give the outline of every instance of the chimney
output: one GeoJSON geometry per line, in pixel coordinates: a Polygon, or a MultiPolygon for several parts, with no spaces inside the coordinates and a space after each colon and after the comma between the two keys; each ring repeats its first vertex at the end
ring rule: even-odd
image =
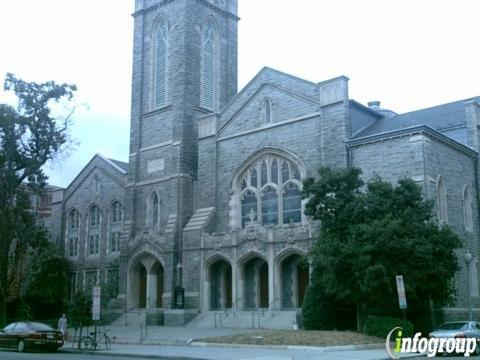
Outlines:
{"type": "Polygon", "coordinates": [[[380,108],[381,102],[379,101],[372,101],[368,102],[368,107],[372,109],[376,110],[380,108]]]}

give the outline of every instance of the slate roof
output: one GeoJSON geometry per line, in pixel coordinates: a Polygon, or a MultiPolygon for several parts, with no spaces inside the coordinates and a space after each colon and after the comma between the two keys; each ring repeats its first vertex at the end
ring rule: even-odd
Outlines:
{"type": "Polygon", "coordinates": [[[422,125],[426,125],[438,131],[459,127],[466,126],[465,119],[465,108],[464,103],[471,100],[480,101],[480,97],[475,97],[419,110],[398,115],[391,118],[384,117],[376,121],[371,125],[355,135],[354,138],[358,138],[392,131],[422,125]]]}
{"type": "Polygon", "coordinates": [[[107,159],[109,160],[127,172],[128,172],[129,163],[128,165],[128,163],[113,159],[107,159]]]}

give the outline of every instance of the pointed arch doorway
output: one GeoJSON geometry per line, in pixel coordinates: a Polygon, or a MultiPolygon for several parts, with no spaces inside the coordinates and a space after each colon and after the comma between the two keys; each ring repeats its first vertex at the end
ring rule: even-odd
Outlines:
{"type": "Polygon", "coordinates": [[[129,271],[129,308],[135,308],[144,309],[163,308],[164,278],[164,268],[160,261],[151,255],[146,254],[134,262],[129,271]]]}

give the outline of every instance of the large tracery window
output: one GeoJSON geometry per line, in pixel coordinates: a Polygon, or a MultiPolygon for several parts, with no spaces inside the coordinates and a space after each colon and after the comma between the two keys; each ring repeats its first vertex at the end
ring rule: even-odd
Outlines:
{"type": "Polygon", "coordinates": [[[167,61],[168,45],[168,29],[166,23],[160,23],[155,34],[155,106],[158,108],[166,105],[167,101],[167,87],[168,65],[167,61]]]}
{"type": "Polygon", "coordinates": [[[69,257],[74,257],[78,256],[78,251],[79,231],[79,227],[80,217],[78,211],[72,210],[68,217],[67,243],[68,249],[67,249],[69,257]]]}
{"type": "Polygon", "coordinates": [[[216,58],[215,49],[216,45],[215,36],[216,38],[214,22],[208,21],[205,27],[203,35],[202,58],[202,84],[201,105],[207,109],[214,110],[215,106],[215,56],[216,58]]]}
{"type": "Polygon", "coordinates": [[[275,225],[301,222],[302,217],[301,186],[301,175],[298,166],[291,161],[276,155],[268,154],[256,160],[249,168],[247,168],[240,177],[238,183],[238,187],[240,194],[241,220],[242,228],[252,222],[257,222],[263,225],[275,225]]]}

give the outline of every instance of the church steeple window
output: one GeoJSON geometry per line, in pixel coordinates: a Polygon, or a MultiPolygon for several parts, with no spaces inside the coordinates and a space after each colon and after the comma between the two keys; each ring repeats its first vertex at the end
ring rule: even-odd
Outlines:
{"type": "Polygon", "coordinates": [[[163,22],[158,25],[155,35],[155,106],[158,108],[166,105],[167,101],[167,60],[168,38],[168,32],[167,25],[163,22]]]}
{"type": "Polygon", "coordinates": [[[208,21],[205,27],[203,35],[202,58],[202,81],[201,104],[204,108],[211,110],[215,110],[215,69],[216,47],[216,32],[215,27],[212,21],[208,21]]]}

